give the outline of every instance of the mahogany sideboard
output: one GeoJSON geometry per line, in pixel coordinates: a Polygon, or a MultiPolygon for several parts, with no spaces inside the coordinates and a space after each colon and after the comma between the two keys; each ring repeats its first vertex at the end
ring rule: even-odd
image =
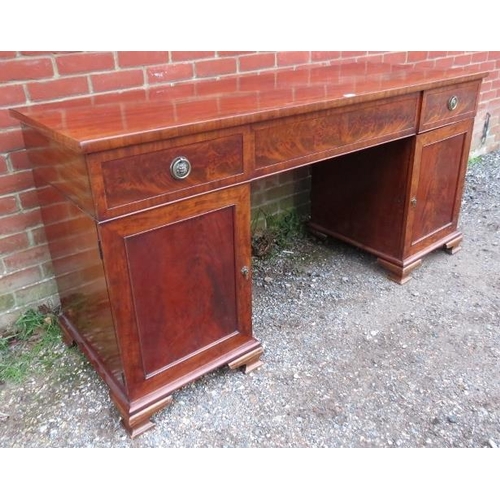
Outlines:
{"type": "Polygon", "coordinates": [[[417,71],[400,66],[353,63],[276,71],[127,92],[117,96],[96,96],[10,110],[22,123],[25,142],[33,168],[61,302],[60,322],[66,343],[77,343],[107,384],[129,435],[136,436],[153,426],[152,415],[170,402],[174,391],[222,365],[249,371],[259,366],[263,349],[252,333],[251,300],[250,187],[253,180],[303,166],[311,167],[311,230],[341,239],[374,254],[393,280],[404,284],[426,254],[442,246],[453,254],[463,238],[457,226],[472,129],[481,82],[487,73],[471,73],[461,69],[417,71]]]}

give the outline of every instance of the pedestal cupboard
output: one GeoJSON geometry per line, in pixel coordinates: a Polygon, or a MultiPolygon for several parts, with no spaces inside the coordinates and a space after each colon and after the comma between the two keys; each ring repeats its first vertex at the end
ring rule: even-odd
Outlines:
{"type": "Polygon", "coordinates": [[[61,302],[60,322],[67,343],[77,343],[103,378],[131,436],[136,436],[152,426],[151,416],[170,402],[174,391],[224,364],[249,371],[261,365],[262,346],[253,336],[251,322],[250,191],[251,181],[294,168],[311,166],[311,231],[338,237],[376,255],[393,280],[404,284],[425,254],[441,246],[451,252],[458,250],[462,237],[457,228],[464,178],[481,80],[486,74],[458,70],[417,72],[401,66],[354,64],[272,72],[126,93],[118,97],[95,97],[10,111],[23,125],[26,146],[32,163],[61,302]]]}

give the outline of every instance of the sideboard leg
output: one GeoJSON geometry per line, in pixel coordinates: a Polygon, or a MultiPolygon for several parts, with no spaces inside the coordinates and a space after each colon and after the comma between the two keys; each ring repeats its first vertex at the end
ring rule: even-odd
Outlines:
{"type": "Polygon", "coordinates": [[[122,417],[122,424],[131,438],[135,438],[146,431],[154,427],[156,425],[150,420],[152,415],[172,403],[172,396],[170,395],[143,409],[135,413],[129,414],[123,409],[117,399],[113,397],[113,393],[110,393],[112,399],[115,403],[122,417]]]}
{"type": "Polygon", "coordinates": [[[463,239],[463,235],[459,235],[459,236],[448,242],[444,245],[444,250],[451,255],[457,253],[460,249],[461,251],[461,244],[463,239]]]}
{"type": "Polygon", "coordinates": [[[389,271],[388,278],[394,281],[399,284],[404,284],[409,281],[411,277],[410,273],[415,269],[419,267],[422,263],[422,258],[406,266],[400,266],[387,261],[380,258],[377,259],[378,264],[384,268],[389,271]]]}
{"type": "Polygon", "coordinates": [[[263,365],[263,363],[260,359],[264,349],[260,346],[259,347],[235,360],[227,364],[230,369],[236,369],[244,366],[244,373],[247,374],[250,372],[263,365]]]}

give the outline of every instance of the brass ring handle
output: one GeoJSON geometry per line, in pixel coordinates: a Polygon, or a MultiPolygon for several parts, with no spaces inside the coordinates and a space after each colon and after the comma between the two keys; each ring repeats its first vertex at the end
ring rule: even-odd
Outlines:
{"type": "Polygon", "coordinates": [[[454,95],[453,96],[449,98],[447,105],[449,111],[453,111],[457,108],[459,101],[458,96],[454,95]]]}
{"type": "Polygon", "coordinates": [[[170,168],[170,172],[173,178],[177,180],[181,180],[186,178],[190,175],[191,171],[191,165],[188,159],[182,156],[178,156],[171,163],[170,168]]]}

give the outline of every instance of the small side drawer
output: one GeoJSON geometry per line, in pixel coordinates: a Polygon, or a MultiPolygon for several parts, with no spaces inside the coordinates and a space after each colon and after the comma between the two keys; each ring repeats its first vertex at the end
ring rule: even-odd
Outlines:
{"type": "Polygon", "coordinates": [[[102,175],[107,208],[114,208],[167,194],[172,195],[168,198],[180,198],[185,192],[189,194],[200,186],[234,176],[243,173],[243,139],[241,134],[235,134],[205,141],[197,142],[149,152],[143,152],[139,154],[118,159],[109,160],[102,163],[102,175]],[[177,177],[172,165],[177,159],[181,159],[181,166],[177,173],[177,177]],[[186,171],[184,158],[189,162],[190,171],[186,171]]]}
{"type": "Polygon", "coordinates": [[[430,90],[423,93],[422,107],[419,130],[420,132],[432,129],[472,117],[475,115],[480,82],[475,81],[463,84],[448,86],[437,89],[430,90]]]}

